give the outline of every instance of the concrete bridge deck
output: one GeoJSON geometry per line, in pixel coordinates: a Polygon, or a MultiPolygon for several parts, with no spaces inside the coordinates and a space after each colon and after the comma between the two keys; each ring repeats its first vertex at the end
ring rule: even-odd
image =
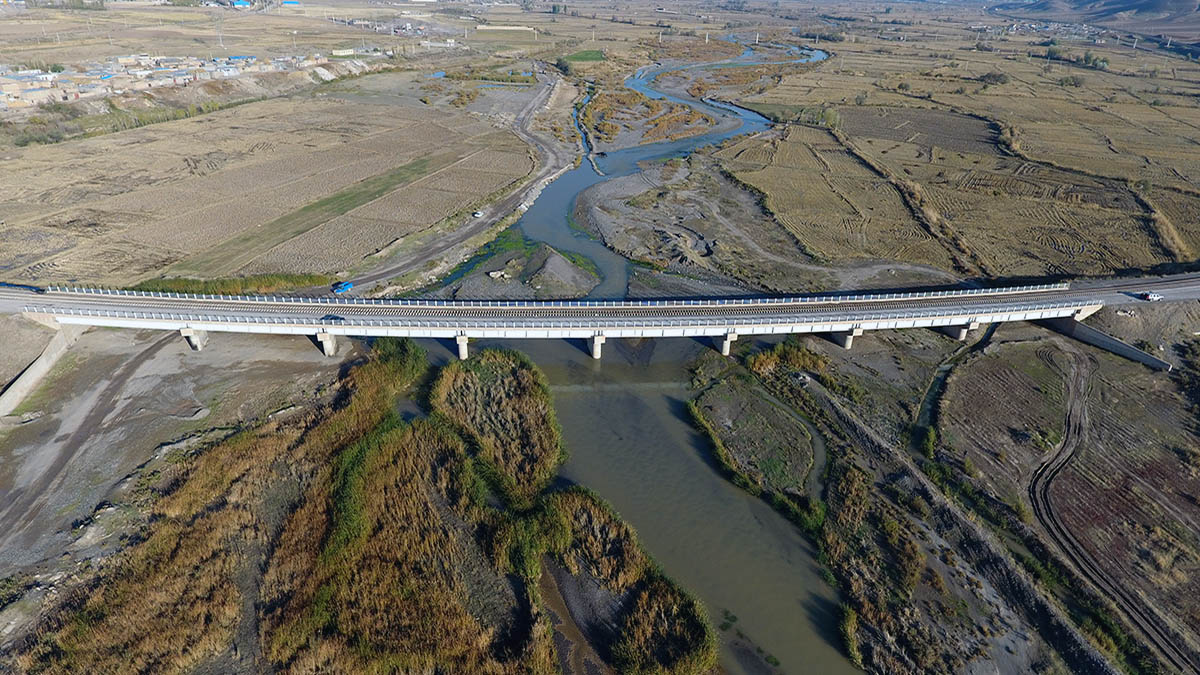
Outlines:
{"type": "Polygon", "coordinates": [[[1079,320],[1105,305],[1141,302],[1137,294],[1153,290],[1169,301],[1200,299],[1200,274],[1073,284],[1060,283],[1002,288],[900,293],[855,293],[733,299],[582,301],[450,301],[319,296],[220,296],[51,287],[42,293],[12,288],[0,288],[0,312],[22,312],[51,325],[106,326],[180,331],[194,348],[202,348],[209,332],[235,332],[306,335],[316,337],[328,354],[334,352],[336,336],[394,336],[455,338],[464,359],[470,338],[582,338],[591,340],[593,355],[599,359],[606,338],[710,336],[720,338],[723,354],[740,335],[823,333],[849,349],[855,336],[869,330],[925,327],[939,329],[961,340],[974,325],[1004,321],[1079,320]]]}

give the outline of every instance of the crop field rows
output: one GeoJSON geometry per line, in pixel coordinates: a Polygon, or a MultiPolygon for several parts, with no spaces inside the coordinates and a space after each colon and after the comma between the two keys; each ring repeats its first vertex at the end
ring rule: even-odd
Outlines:
{"type": "Polygon", "coordinates": [[[321,243],[323,271],[342,271],[394,239],[435,223],[467,204],[502,188],[530,171],[531,160],[521,140],[471,116],[413,108],[332,102],[272,100],[188,119],[72,143],[74,160],[67,163],[63,147],[47,146],[25,149],[22,164],[0,177],[0,213],[6,214],[13,245],[0,252],[0,270],[6,277],[39,282],[77,279],[130,281],[130,273],[145,276],[180,261],[188,274],[235,273],[205,259],[204,253],[237,237],[241,265],[283,243],[254,267],[274,271],[273,263],[292,269],[305,262],[294,247],[273,239],[310,230],[355,208],[374,202],[355,221],[341,220],[312,238],[321,243]],[[359,184],[386,175],[399,167],[411,167],[381,194],[365,191],[352,203],[339,202],[297,221],[289,217],[331,194],[356,190],[359,184]],[[369,223],[368,234],[353,246],[331,244],[355,238],[355,225],[369,223]],[[279,221],[283,230],[258,232],[254,227],[279,221]]]}
{"type": "Polygon", "coordinates": [[[432,225],[466,208],[481,197],[495,192],[523,178],[534,166],[528,154],[504,153],[493,150],[477,150],[454,163],[395,191],[369,202],[281,244],[256,259],[250,267],[251,271],[320,272],[335,272],[382,250],[399,239],[423,231],[432,225]]]}

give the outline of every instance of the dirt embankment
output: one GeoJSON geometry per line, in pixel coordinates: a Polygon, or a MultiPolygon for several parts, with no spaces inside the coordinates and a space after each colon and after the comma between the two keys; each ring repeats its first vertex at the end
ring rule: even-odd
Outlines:
{"type": "Polygon", "coordinates": [[[0,391],[4,390],[6,386],[26,368],[41,352],[50,339],[52,331],[19,315],[2,315],[0,319],[0,335],[4,336],[6,347],[0,354],[0,391]]]}

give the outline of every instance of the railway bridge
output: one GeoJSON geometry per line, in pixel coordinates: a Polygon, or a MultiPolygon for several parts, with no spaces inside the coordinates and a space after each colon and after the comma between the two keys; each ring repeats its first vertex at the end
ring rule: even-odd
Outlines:
{"type": "Polygon", "coordinates": [[[19,311],[50,326],[100,326],[178,331],[193,349],[202,349],[211,333],[228,332],[305,335],[314,338],[328,356],[335,353],[338,336],[394,336],[455,339],[460,358],[467,358],[471,338],[532,339],[566,338],[587,340],[593,357],[600,358],[606,339],[617,338],[711,337],[724,355],[740,336],[821,333],[848,350],[863,331],[931,327],[959,340],[980,324],[1013,321],[1038,321],[1082,339],[1079,321],[1106,305],[1139,302],[1138,294],[1154,291],[1169,301],[1200,299],[1200,274],[1150,279],[1096,282],[1081,287],[1060,283],[981,289],[877,293],[873,292],[754,298],[590,301],[456,301],[284,295],[227,296],[54,287],[40,291],[0,289],[0,311],[19,311]]]}

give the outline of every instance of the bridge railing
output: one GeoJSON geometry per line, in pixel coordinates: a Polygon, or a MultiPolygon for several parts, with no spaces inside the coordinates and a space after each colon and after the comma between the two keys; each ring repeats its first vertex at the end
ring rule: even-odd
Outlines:
{"type": "Polygon", "coordinates": [[[315,319],[301,317],[159,312],[138,312],[81,308],[66,308],[32,305],[24,307],[24,311],[61,316],[77,316],[150,321],[209,323],[222,323],[244,325],[341,326],[477,329],[525,329],[529,330],[592,329],[627,327],[661,328],[723,326],[730,327],[768,325],[846,323],[857,323],[940,317],[974,317],[1001,314],[1014,314],[1079,307],[1101,303],[1097,300],[1027,303],[1002,303],[972,307],[967,311],[959,311],[952,308],[932,308],[924,310],[882,311],[864,311],[842,310],[825,313],[779,314],[730,318],[708,317],[664,318],[659,319],[633,318],[544,319],[532,318],[517,320],[468,318],[450,319],[430,319],[406,317],[361,319],[357,318],[326,317],[315,319]]]}
{"type": "Polygon", "coordinates": [[[328,296],[189,294],[185,293],[96,288],[49,286],[46,292],[104,296],[238,302],[346,305],[503,308],[642,307],[721,306],[738,306],[811,303],[817,304],[968,297],[1033,293],[1068,290],[1070,285],[1065,282],[1058,283],[992,288],[902,292],[893,293],[825,294],[747,298],[667,300],[565,300],[539,301],[513,300],[438,300],[328,296]]]}

